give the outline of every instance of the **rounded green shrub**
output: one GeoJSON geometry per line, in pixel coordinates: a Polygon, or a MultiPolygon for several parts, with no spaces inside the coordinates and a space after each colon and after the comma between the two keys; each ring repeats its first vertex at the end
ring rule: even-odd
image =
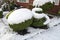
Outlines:
{"type": "Polygon", "coordinates": [[[53,4],[50,2],[45,3],[44,5],[40,6],[43,10],[43,12],[46,12],[54,7],[54,2],[53,4]]]}
{"type": "Polygon", "coordinates": [[[33,21],[32,26],[37,27],[41,27],[45,25],[43,24],[46,20],[45,16],[44,18],[38,19],[34,18],[33,21]]]}
{"type": "Polygon", "coordinates": [[[33,18],[32,18],[33,14],[30,14],[31,11],[27,9],[19,9],[14,11],[13,13],[12,11],[9,14],[6,15],[7,20],[10,21],[10,22],[8,22],[10,27],[13,29],[13,31],[19,32],[18,31],[21,31],[25,29],[28,27],[32,24],[33,18]],[[10,23],[11,21],[9,20],[8,19],[10,19],[10,18],[12,19],[12,22],[15,22],[11,24],[11,23],[10,23]],[[17,21],[13,21],[18,19],[18,24],[17,21]],[[23,12],[23,11],[26,11],[27,10],[27,12],[23,12]],[[26,15],[23,14],[28,13],[26,15]],[[28,16],[29,14],[32,16],[28,16]],[[16,17],[17,14],[18,18],[16,17]],[[17,18],[17,19],[14,19],[14,18],[17,18]],[[12,18],[12,16],[14,17],[12,18]],[[21,21],[22,19],[23,21],[21,21]],[[21,22],[19,22],[20,20],[21,22]],[[22,14],[22,13],[24,13],[22,14]],[[20,15],[22,15],[20,16],[20,15]],[[11,17],[9,18],[9,17],[11,17]],[[23,10],[23,11],[22,10],[23,10]],[[18,11],[18,12],[17,11],[18,11]],[[20,11],[20,12],[19,11],[20,11]],[[22,12],[21,11],[22,11],[22,12]],[[12,12],[12,13],[11,13],[12,12]],[[21,13],[20,12],[21,12],[21,13]],[[15,14],[14,13],[15,13],[15,14]],[[20,13],[20,14],[19,13],[20,13]],[[11,16],[12,15],[12,16],[11,16]],[[14,16],[13,15],[14,15],[14,16]],[[19,16],[18,16],[19,15],[19,16]],[[26,16],[27,15],[27,16],[26,16]],[[26,16],[26,17],[25,17],[26,16]],[[20,17],[21,17],[21,18],[20,17]],[[20,18],[20,19],[19,18],[20,18]],[[13,20],[14,19],[14,20],[13,20]]]}
{"type": "Polygon", "coordinates": [[[13,30],[17,32],[18,31],[24,30],[25,29],[31,25],[32,21],[32,19],[28,19],[30,20],[27,20],[24,22],[17,24],[10,25],[9,23],[9,25],[12,29],[13,27],[13,30]]]}
{"type": "Polygon", "coordinates": [[[3,11],[0,11],[0,18],[4,17],[3,16],[3,11]]]}

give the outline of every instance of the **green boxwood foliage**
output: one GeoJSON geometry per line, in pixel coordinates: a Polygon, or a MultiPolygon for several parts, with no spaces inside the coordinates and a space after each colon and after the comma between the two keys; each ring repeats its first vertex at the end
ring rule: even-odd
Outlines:
{"type": "Polygon", "coordinates": [[[44,12],[42,11],[34,11],[39,14],[44,12]]]}
{"type": "Polygon", "coordinates": [[[0,11],[0,18],[4,17],[3,16],[3,11],[0,11]]]}
{"type": "Polygon", "coordinates": [[[44,18],[38,19],[34,18],[33,21],[32,26],[37,27],[41,27],[45,25],[43,24],[46,20],[45,16],[44,18]]]}
{"type": "Polygon", "coordinates": [[[25,29],[31,25],[32,21],[32,19],[28,19],[30,20],[27,20],[24,22],[17,24],[10,25],[9,23],[9,25],[13,30],[17,32],[18,31],[24,30],[25,29]]]}
{"type": "Polygon", "coordinates": [[[50,2],[45,3],[44,5],[40,6],[43,10],[43,12],[46,12],[52,8],[53,8],[54,4],[53,2],[53,4],[50,2]]]}

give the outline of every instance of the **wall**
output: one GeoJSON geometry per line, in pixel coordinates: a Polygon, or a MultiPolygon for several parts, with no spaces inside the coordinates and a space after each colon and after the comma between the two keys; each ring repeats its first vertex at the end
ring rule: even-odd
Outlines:
{"type": "Polygon", "coordinates": [[[25,7],[25,8],[30,8],[32,6],[33,0],[29,0],[29,3],[23,3],[17,2],[18,5],[25,7]],[[30,6],[30,7],[29,7],[29,6],[30,6]]]}
{"type": "Polygon", "coordinates": [[[54,0],[55,4],[55,5],[59,5],[59,0],[54,0]]]}

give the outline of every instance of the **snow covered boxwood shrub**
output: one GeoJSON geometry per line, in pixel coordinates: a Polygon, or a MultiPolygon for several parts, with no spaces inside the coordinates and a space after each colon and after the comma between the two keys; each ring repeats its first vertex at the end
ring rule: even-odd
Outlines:
{"type": "MultiPolygon", "coordinates": [[[[40,27],[41,28],[49,23],[50,19],[49,18],[46,14],[42,13],[43,10],[40,8],[33,8],[32,11],[34,15],[33,14],[34,18],[33,21],[32,26],[36,27],[40,27]],[[36,13],[36,11],[37,11],[37,12],[36,13]]],[[[46,25],[45,29],[47,27],[46,25]]]]}
{"type": "Polygon", "coordinates": [[[3,12],[1,8],[0,10],[0,18],[4,17],[3,16],[3,12]]]}
{"type": "Polygon", "coordinates": [[[33,14],[29,9],[23,8],[21,9],[20,9],[13,11],[10,15],[9,13],[8,20],[9,25],[14,31],[18,32],[16,31],[20,31],[25,29],[30,26],[30,25],[32,22],[32,18],[33,14]]]}
{"type": "Polygon", "coordinates": [[[52,8],[53,8],[54,4],[50,2],[45,3],[44,5],[40,6],[43,10],[43,12],[46,12],[52,8]]]}
{"type": "Polygon", "coordinates": [[[33,8],[32,11],[34,13],[40,14],[44,12],[43,11],[42,8],[33,8]]]}

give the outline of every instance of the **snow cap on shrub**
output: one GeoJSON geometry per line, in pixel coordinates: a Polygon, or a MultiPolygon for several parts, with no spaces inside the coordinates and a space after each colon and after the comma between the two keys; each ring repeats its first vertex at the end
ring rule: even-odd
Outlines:
{"type": "Polygon", "coordinates": [[[32,18],[33,14],[30,10],[25,8],[21,8],[21,9],[16,10],[11,13],[8,18],[8,22],[10,25],[14,24],[18,24],[26,21],[27,20],[32,18]]]}
{"type": "Polygon", "coordinates": [[[33,8],[32,11],[33,12],[39,11],[43,11],[42,8],[33,8]]]}
{"type": "Polygon", "coordinates": [[[53,0],[34,0],[33,2],[33,6],[38,7],[36,6],[41,6],[46,3],[49,2],[53,3],[53,0]]]}

